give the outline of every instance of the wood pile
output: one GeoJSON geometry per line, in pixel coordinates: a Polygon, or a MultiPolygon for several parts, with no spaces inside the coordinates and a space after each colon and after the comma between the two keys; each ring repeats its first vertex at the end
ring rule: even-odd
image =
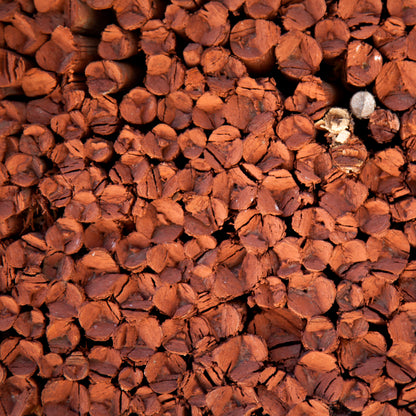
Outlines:
{"type": "Polygon", "coordinates": [[[416,6],[413,0],[5,0],[0,3],[0,416],[46,415],[145,416],[329,415],[410,416],[416,413],[416,6]],[[375,112],[362,100],[350,115],[349,102],[355,92],[371,91],[377,100],[375,112]]]}

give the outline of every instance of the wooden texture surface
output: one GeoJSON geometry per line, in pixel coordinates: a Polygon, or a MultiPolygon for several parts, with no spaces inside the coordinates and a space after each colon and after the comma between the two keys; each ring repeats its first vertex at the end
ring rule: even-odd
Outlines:
{"type": "Polygon", "coordinates": [[[377,415],[408,416],[416,414],[416,4],[409,0],[7,0],[0,3],[0,416],[296,416],[377,415]],[[376,108],[368,114],[359,102],[349,114],[351,96],[362,89],[375,96],[376,108]]]}

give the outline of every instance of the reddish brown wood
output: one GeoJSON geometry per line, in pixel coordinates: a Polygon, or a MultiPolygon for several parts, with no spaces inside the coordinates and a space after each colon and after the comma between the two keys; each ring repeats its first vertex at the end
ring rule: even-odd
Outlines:
{"type": "Polygon", "coordinates": [[[197,66],[200,62],[203,49],[202,45],[201,45],[197,43],[189,43],[185,48],[183,52],[184,61],[188,67],[197,66]]]}
{"type": "MultiPolygon", "coordinates": [[[[49,35],[59,26],[65,26],[65,16],[62,12],[56,11],[50,11],[48,12],[40,12],[35,15],[34,19],[41,29],[42,33],[49,35]]],[[[53,7],[54,2],[49,2],[47,5],[45,1],[46,7],[49,7],[49,4],[53,7]]]]}
{"type": "Polygon", "coordinates": [[[331,322],[326,318],[322,316],[316,316],[309,319],[304,329],[304,332],[302,336],[302,342],[306,349],[321,351],[327,353],[335,351],[338,346],[338,340],[336,332],[331,322]]]}
{"type": "MultiPolygon", "coordinates": [[[[367,334],[369,328],[369,324],[362,311],[360,310],[354,310],[354,311],[342,313],[339,320],[337,324],[337,333],[341,338],[348,339],[352,339],[363,336],[367,334]]],[[[354,295],[356,299],[355,304],[357,304],[359,294],[355,293],[354,295]]],[[[353,294],[354,287],[359,287],[355,285],[352,285],[350,294],[353,294]]],[[[353,305],[351,302],[351,306],[353,305]]]]}
{"type": "Polygon", "coordinates": [[[185,90],[192,99],[197,100],[203,94],[205,90],[206,80],[204,76],[198,68],[192,68],[187,70],[185,74],[185,90]]]}
{"type": "Polygon", "coordinates": [[[24,74],[31,66],[27,60],[16,53],[9,51],[5,49],[0,49],[0,69],[1,67],[0,76],[0,92],[2,99],[8,95],[12,95],[19,91],[19,87],[23,78],[24,74]]]}
{"type": "Polygon", "coordinates": [[[89,63],[85,69],[85,74],[87,78],[87,84],[90,95],[94,97],[97,97],[104,94],[112,94],[132,86],[138,77],[138,71],[133,67],[127,64],[115,62],[115,61],[104,60],[89,63]]]}
{"type": "Polygon", "coordinates": [[[373,38],[375,46],[390,60],[401,60],[406,59],[408,52],[408,48],[409,42],[406,38],[405,24],[399,17],[389,17],[378,30],[374,33],[373,38]]]}
{"type": "Polygon", "coordinates": [[[326,5],[324,0],[313,1],[311,0],[303,0],[303,1],[293,4],[284,5],[280,10],[280,12],[283,16],[283,24],[286,30],[296,30],[303,31],[317,22],[326,14],[326,5]]]}
{"type": "Polygon", "coordinates": [[[272,68],[274,60],[273,48],[278,41],[280,34],[280,29],[272,22],[265,20],[260,20],[249,19],[240,21],[232,28],[230,36],[230,46],[234,54],[243,61],[250,70],[263,73],[272,68]]]}
{"type": "Polygon", "coordinates": [[[315,39],[299,31],[293,30],[280,37],[280,39],[276,47],[275,51],[278,67],[282,73],[291,78],[298,79],[302,78],[303,76],[310,75],[318,71],[322,58],[322,51],[315,39]]]}
{"type": "Polygon", "coordinates": [[[400,122],[398,116],[394,113],[388,110],[378,109],[371,114],[369,121],[369,127],[373,138],[379,143],[390,142],[400,129],[400,122]]]}
{"type": "Polygon", "coordinates": [[[369,0],[371,1],[355,0],[351,2],[347,0],[343,0],[339,2],[337,12],[338,16],[345,20],[350,28],[354,28],[351,34],[354,38],[361,39],[366,39],[372,36],[372,35],[377,29],[377,24],[379,23],[382,10],[382,4],[381,0],[369,0]]]}
{"type": "Polygon", "coordinates": [[[88,35],[100,33],[104,26],[106,21],[105,15],[95,10],[80,0],[67,0],[65,3],[65,15],[66,25],[70,28],[72,33],[79,33],[88,35]]]}
{"type": "Polygon", "coordinates": [[[387,7],[390,15],[399,17],[403,20],[406,25],[412,25],[416,23],[414,12],[415,6],[411,1],[407,0],[401,0],[397,2],[391,0],[387,0],[387,7]]]}
{"type": "Polygon", "coordinates": [[[100,346],[96,346],[91,349],[88,355],[88,359],[89,369],[89,378],[93,381],[105,381],[109,382],[111,378],[115,377],[119,369],[122,362],[120,354],[117,350],[112,348],[100,346]]]}
{"type": "Polygon", "coordinates": [[[344,385],[343,391],[340,400],[343,405],[348,409],[352,411],[362,411],[368,400],[370,395],[369,389],[367,385],[360,381],[356,380],[348,380],[344,385]]]}
{"type": "Polygon", "coordinates": [[[416,51],[414,43],[416,35],[416,31],[412,29],[408,35],[407,38],[406,47],[407,45],[407,54],[408,58],[414,61],[416,57],[416,51]]]}
{"type": "Polygon", "coordinates": [[[31,97],[46,95],[52,92],[56,86],[57,82],[57,78],[54,74],[50,72],[44,71],[38,68],[32,68],[27,71],[24,75],[22,79],[21,84],[23,90],[26,96],[31,97]]]}
{"type": "Polygon", "coordinates": [[[88,134],[89,130],[87,123],[83,114],[79,111],[73,111],[69,113],[64,113],[57,115],[52,118],[50,122],[52,130],[57,134],[67,140],[79,140],[83,138],[88,134]]]}
{"type": "Polygon", "coordinates": [[[4,39],[9,48],[15,50],[19,53],[25,55],[33,55],[40,46],[47,41],[47,37],[41,30],[39,26],[34,19],[19,13],[15,13],[11,21],[11,25],[6,26],[4,29],[4,39]]]}
{"type": "Polygon", "coordinates": [[[63,11],[64,5],[64,0],[54,0],[50,1],[44,0],[34,0],[34,5],[39,13],[56,12],[63,11]]]}
{"type": "Polygon", "coordinates": [[[367,43],[359,41],[353,41],[348,44],[346,62],[346,82],[357,87],[363,87],[373,82],[380,72],[383,66],[383,62],[381,54],[367,43]]]}
{"type": "Polygon", "coordinates": [[[183,129],[189,126],[190,122],[191,122],[193,105],[192,100],[189,95],[183,91],[179,90],[172,93],[158,102],[157,113],[158,119],[176,129],[183,129]]]}
{"type": "Polygon", "coordinates": [[[148,20],[159,17],[163,9],[163,3],[157,0],[126,0],[128,1],[120,0],[114,0],[112,7],[115,11],[118,22],[123,29],[128,30],[134,30],[142,27],[148,20]]]}
{"type": "Polygon", "coordinates": [[[114,0],[86,0],[87,5],[93,9],[98,10],[102,10],[111,8],[114,2],[114,0]]]}
{"type": "Polygon", "coordinates": [[[415,30],[410,27],[414,5],[405,0],[382,7],[381,0],[342,0],[337,2],[233,0],[205,2],[198,0],[67,0],[9,0],[0,9],[0,199],[0,415],[179,415],[228,414],[313,415],[348,414],[408,416],[416,412],[414,401],[416,370],[415,336],[416,264],[412,257],[416,241],[416,117],[413,82],[415,30]],[[362,104],[346,110],[354,92],[344,85],[374,91],[376,99],[368,114],[362,104]]]}
{"type": "Polygon", "coordinates": [[[53,32],[50,40],[43,45],[36,53],[36,60],[40,67],[44,69],[62,74],[66,72],[78,72],[83,70],[87,64],[96,58],[98,41],[95,39],[71,33],[70,29],[65,27],[59,26],[53,32]]]}
{"type": "Polygon", "coordinates": [[[27,154],[21,153],[15,153],[7,158],[5,162],[5,166],[10,177],[11,182],[16,185],[23,187],[31,186],[38,183],[40,177],[42,176],[45,169],[45,166],[41,159],[35,156],[31,156],[27,154]]]}
{"type": "Polygon", "coordinates": [[[12,376],[7,379],[1,387],[0,394],[0,401],[5,414],[9,414],[11,415],[16,414],[18,415],[35,411],[39,406],[39,392],[36,383],[32,380],[17,376],[12,376]]]}
{"type": "Polygon", "coordinates": [[[396,61],[386,63],[377,77],[375,87],[375,91],[380,101],[390,109],[394,111],[401,111],[406,110],[412,106],[416,101],[416,93],[413,86],[414,84],[412,80],[415,67],[414,62],[405,60],[396,62],[396,61]]]}
{"type": "Polygon", "coordinates": [[[39,342],[35,341],[20,340],[19,338],[14,338],[10,337],[2,342],[0,346],[0,354],[2,361],[13,375],[25,378],[31,377],[37,369],[37,363],[40,359],[43,353],[42,345],[39,342]]]}
{"type": "Polygon", "coordinates": [[[101,32],[101,40],[98,46],[98,53],[103,59],[114,60],[120,60],[128,58],[134,55],[137,51],[137,40],[135,35],[131,32],[123,29],[114,24],[110,24],[101,32]]]}
{"type": "Polygon", "coordinates": [[[147,69],[144,84],[149,92],[156,95],[166,95],[179,89],[184,82],[185,70],[182,63],[176,58],[170,58],[169,56],[162,54],[157,55],[151,55],[147,57],[146,62],[147,69]]]}
{"type": "Polygon", "coordinates": [[[16,320],[13,326],[17,333],[18,333],[27,339],[39,339],[44,335],[45,331],[45,318],[41,311],[35,308],[34,310],[21,313],[16,320]]]}
{"type": "Polygon", "coordinates": [[[228,39],[230,31],[230,27],[227,10],[220,2],[214,1],[210,1],[203,6],[203,8],[192,14],[186,22],[185,29],[186,36],[192,41],[196,43],[199,43],[204,46],[212,46],[224,44],[228,39]]]}
{"type": "Polygon", "coordinates": [[[197,126],[202,128],[212,130],[220,126],[224,123],[223,110],[222,112],[224,103],[219,97],[211,93],[208,92],[201,95],[197,101],[193,110],[192,117],[193,123],[197,126]]]}
{"type": "Polygon", "coordinates": [[[325,312],[330,309],[335,299],[336,291],[333,282],[322,276],[310,274],[308,275],[303,275],[300,273],[290,278],[288,293],[288,306],[290,310],[302,317],[311,317],[325,312]]]}
{"type": "Polygon", "coordinates": [[[46,336],[50,350],[55,353],[60,354],[66,354],[75,349],[80,341],[80,333],[78,327],[73,323],[68,320],[55,320],[48,325],[46,329],[46,336]]]}
{"type": "Polygon", "coordinates": [[[315,126],[309,117],[301,115],[292,115],[281,120],[276,128],[276,134],[287,146],[289,150],[298,150],[305,145],[314,139],[315,135],[315,126]]]}
{"type": "Polygon", "coordinates": [[[2,319],[0,327],[1,331],[6,331],[12,327],[16,320],[19,314],[19,307],[16,302],[12,297],[8,296],[0,296],[1,313],[2,319]]]}
{"type": "Polygon", "coordinates": [[[118,381],[122,390],[129,391],[139,386],[143,378],[143,372],[139,369],[134,369],[131,367],[124,367],[120,372],[118,376],[118,381]]]}
{"type": "Polygon", "coordinates": [[[311,76],[302,77],[302,81],[298,83],[293,95],[285,100],[285,107],[288,111],[304,113],[316,121],[323,117],[329,106],[336,104],[337,92],[332,85],[324,82],[319,78],[311,76]]]}
{"type": "Polygon", "coordinates": [[[321,47],[323,52],[323,59],[329,60],[337,57],[342,54],[345,50],[350,37],[350,32],[347,25],[344,20],[336,18],[329,18],[327,19],[323,19],[316,23],[314,32],[315,38],[321,47]]]}
{"type": "Polygon", "coordinates": [[[143,88],[137,87],[124,96],[120,104],[120,115],[127,121],[134,124],[146,124],[152,121],[156,116],[156,104],[157,104],[155,96],[143,88]]]}
{"type": "Polygon", "coordinates": [[[171,31],[166,29],[162,21],[155,19],[147,22],[141,29],[141,38],[139,43],[140,47],[146,55],[154,55],[166,53],[167,54],[171,54],[175,52],[176,42],[175,34],[171,31]]]}
{"type": "Polygon", "coordinates": [[[79,312],[79,323],[84,330],[87,337],[94,340],[106,341],[113,335],[120,320],[120,314],[119,309],[116,304],[110,302],[100,301],[95,302],[90,302],[82,306],[79,312]]]}
{"type": "Polygon", "coordinates": [[[187,26],[189,15],[185,9],[176,4],[171,4],[166,7],[165,13],[165,17],[164,22],[168,28],[181,35],[185,37],[185,27],[187,26]]]}
{"type": "MultiPolygon", "coordinates": [[[[115,133],[120,124],[118,103],[116,99],[106,95],[104,96],[100,96],[90,99],[85,99],[81,109],[86,123],[92,130],[95,134],[107,136],[115,133]]],[[[122,116],[123,114],[121,108],[122,102],[119,109],[122,116]]]]}
{"type": "MultiPolygon", "coordinates": [[[[276,16],[278,11],[281,4],[280,0],[273,1],[267,0],[244,0],[244,7],[245,13],[249,16],[254,19],[271,19],[276,16]]],[[[232,0],[228,0],[228,8],[234,12],[243,1],[238,2],[234,1],[236,4],[231,7],[232,0]]]]}
{"type": "Polygon", "coordinates": [[[363,166],[368,156],[367,149],[363,143],[355,136],[352,136],[346,144],[339,144],[335,142],[331,145],[330,152],[335,167],[346,173],[360,173],[363,166]]]}
{"type": "Polygon", "coordinates": [[[61,411],[63,411],[69,414],[76,413],[83,415],[87,414],[90,408],[90,401],[86,387],[75,382],[68,380],[58,378],[49,381],[46,385],[42,392],[41,397],[42,404],[46,412],[52,414],[61,411]]]}
{"type": "Polygon", "coordinates": [[[5,45],[4,36],[4,28],[5,26],[3,22],[1,22],[0,25],[0,46],[2,49],[5,45]]]}

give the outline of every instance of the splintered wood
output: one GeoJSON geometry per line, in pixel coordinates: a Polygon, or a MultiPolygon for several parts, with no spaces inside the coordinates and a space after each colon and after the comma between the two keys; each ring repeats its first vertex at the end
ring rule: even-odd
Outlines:
{"type": "Polygon", "coordinates": [[[140,416],[285,416],[375,415],[408,416],[416,414],[416,134],[416,2],[411,0],[2,0],[0,6],[0,416],[140,416]]]}

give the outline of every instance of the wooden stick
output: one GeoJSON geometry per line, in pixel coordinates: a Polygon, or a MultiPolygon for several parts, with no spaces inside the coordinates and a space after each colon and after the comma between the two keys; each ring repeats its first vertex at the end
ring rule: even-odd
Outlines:
{"type": "Polygon", "coordinates": [[[379,143],[390,142],[400,129],[400,122],[398,116],[394,113],[388,110],[380,109],[376,109],[371,115],[369,121],[369,127],[373,138],[379,143]]]}
{"type": "Polygon", "coordinates": [[[8,46],[21,54],[30,55],[34,54],[39,47],[46,42],[47,36],[41,32],[40,28],[35,20],[16,12],[11,22],[13,24],[6,26],[4,32],[4,38],[8,46]]]}
{"type": "MultiPolygon", "coordinates": [[[[281,4],[280,0],[273,1],[245,0],[244,3],[244,7],[245,13],[249,16],[254,19],[271,19],[276,16],[278,11],[281,4]]],[[[229,10],[234,11],[234,7],[229,10]]]]}
{"type": "Polygon", "coordinates": [[[140,47],[145,53],[147,55],[153,55],[165,53],[166,54],[170,54],[174,53],[176,45],[176,41],[174,33],[166,28],[162,21],[157,19],[148,21],[142,28],[141,31],[141,39],[139,43],[140,47]]]}
{"type": "Polygon", "coordinates": [[[416,103],[416,90],[412,81],[415,75],[416,63],[409,61],[393,61],[385,64],[376,79],[375,87],[375,91],[380,101],[390,109],[394,111],[402,111],[407,109],[416,103]]]}
{"type": "Polygon", "coordinates": [[[416,24],[416,20],[414,16],[414,11],[415,7],[411,2],[407,1],[402,1],[398,3],[394,2],[394,0],[387,0],[387,8],[390,15],[398,17],[402,19],[406,25],[412,25],[416,24]]]}
{"type": "Polygon", "coordinates": [[[389,60],[401,60],[406,59],[408,53],[407,49],[409,44],[409,40],[406,36],[405,25],[401,19],[397,17],[389,17],[373,35],[374,44],[389,60]]]}
{"type": "Polygon", "coordinates": [[[26,59],[15,53],[4,49],[0,49],[0,87],[13,87],[20,86],[24,73],[31,67],[30,63],[26,59]]]}
{"type": "Polygon", "coordinates": [[[56,72],[60,74],[67,72],[78,72],[83,70],[88,63],[97,58],[97,49],[98,41],[93,38],[88,38],[84,36],[72,34],[69,28],[60,26],[52,32],[51,40],[45,43],[36,53],[36,61],[43,69],[56,72]]]}
{"type": "Polygon", "coordinates": [[[118,22],[123,29],[130,30],[134,30],[140,28],[149,20],[153,18],[159,18],[163,8],[163,3],[158,0],[152,0],[148,1],[146,0],[114,0],[113,4],[113,8],[116,14],[118,22]]]}
{"type": "Polygon", "coordinates": [[[186,24],[185,30],[186,34],[193,42],[198,43],[204,46],[212,46],[221,45],[226,42],[230,31],[230,25],[228,21],[228,16],[227,9],[220,3],[216,1],[212,1],[205,4],[202,9],[201,9],[190,16],[186,24]]]}
{"type": "Polygon", "coordinates": [[[144,83],[149,92],[156,95],[166,95],[179,89],[183,85],[185,74],[185,70],[182,63],[176,58],[171,58],[165,55],[151,55],[146,60],[147,69],[144,83]]]}
{"type": "Polygon", "coordinates": [[[78,33],[88,35],[95,34],[99,34],[106,24],[107,16],[102,12],[95,10],[80,0],[65,0],[65,11],[66,25],[70,28],[72,33],[78,33]]]}
{"type": "Polygon", "coordinates": [[[58,12],[63,11],[65,0],[50,0],[52,1],[44,0],[34,0],[34,5],[39,13],[56,12],[58,12]]]}
{"type": "Polygon", "coordinates": [[[317,42],[311,37],[298,31],[290,31],[281,37],[275,50],[278,66],[281,71],[290,78],[299,79],[304,76],[314,74],[319,68],[319,66],[322,59],[322,52],[317,42]]]}
{"type": "Polygon", "coordinates": [[[324,0],[313,1],[309,0],[304,0],[297,3],[282,7],[281,12],[283,16],[283,24],[286,30],[296,30],[303,31],[317,22],[326,14],[326,5],[324,0]]]}
{"type": "Polygon", "coordinates": [[[168,28],[181,35],[181,36],[185,36],[185,28],[187,24],[189,18],[189,14],[182,8],[178,5],[174,4],[171,4],[167,6],[165,13],[165,17],[164,21],[168,28]]]}
{"type": "Polygon", "coordinates": [[[98,53],[103,59],[114,60],[122,60],[130,57],[137,53],[137,41],[135,35],[131,32],[122,29],[116,25],[112,24],[105,28],[101,35],[101,40],[98,46],[98,53]]]}
{"type": "Polygon", "coordinates": [[[328,19],[324,19],[318,22],[315,26],[315,38],[321,47],[323,52],[324,59],[333,59],[340,55],[346,49],[348,41],[350,37],[350,32],[347,25],[344,20],[336,18],[330,18],[328,19]]]}
{"type": "Polygon", "coordinates": [[[373,82],[380,72],[383,65],[382,55],[375,49],[366,43],[358,41],[353,41],[348,44],[345,68],[346,72],[346,79],[348,84],[359,87],[363,87],[373,82]]]}
{"type": "Polygon", "coordinates": [[[193,102],[189,95],[183,91],[177,91],[170,94],[158,102],[157,111],[157,115],[160,120],[165,123],[176,129],[184,129],[191,123],[192,117],[193,102]]]}
{"type": "Polygon", "coordinates": [[[112,94],[128,87],[132,85],[138,77],[138,71],[132,66],[128,64],[115,62],[115,61],[104,60],[102,61],[91,62],[85,69],[85,74],[87,78],[87,83],[90,95],[94,97],[104,94],[112,94]]]}
{"type": "Polygon", "coordinates": [[[278,41],[280,34],[280,29],[272,22],[264,20],[244,20],[239,22],[232,28],[230,36],[230,46],[234,54],[242,60],[250,70],[257,72],[264,72],[271,69],[274,63],[273,48],[278,41]]]}
{"type": "Polygon", "coordinates": [[[95,10],[100,10],[109,9],[113,6],[114,0],[86,0],[86,2],[88,5],[90,7],[95,10]]]}
{"type": "Polygon", "coordinates": [[[120,104],[120,111],[121,115],[125,120],[134,124],[145,124],[151,122],[156,116],[156,104],[157,106],[156,97],[143,88],[137,87],[124,96],[122,101],[120,104]]]}
{"type": "Polygon", "coordinates": [[[57,82],[57,78],[54,74],[50,72],[44,71],[38,68],[33,68],[24,73],[22,80],[22,88],[26,96],[31,97],[46,95],[52,92],[56,86],[57,82]]]}
{"type": "Polygon", "coordinates": [[[377,29],[377,24],[379,23],[383,6],[381,0],[372,0],[364,3],[359,0],[355,0],[351,3],[346,0],[343,0],[338,3],[337,13],[339,17],[346,21],[349,27],[353,29],[352,36],[357,39],[366,39],[372,36],[372,35],[377,29]]]}

